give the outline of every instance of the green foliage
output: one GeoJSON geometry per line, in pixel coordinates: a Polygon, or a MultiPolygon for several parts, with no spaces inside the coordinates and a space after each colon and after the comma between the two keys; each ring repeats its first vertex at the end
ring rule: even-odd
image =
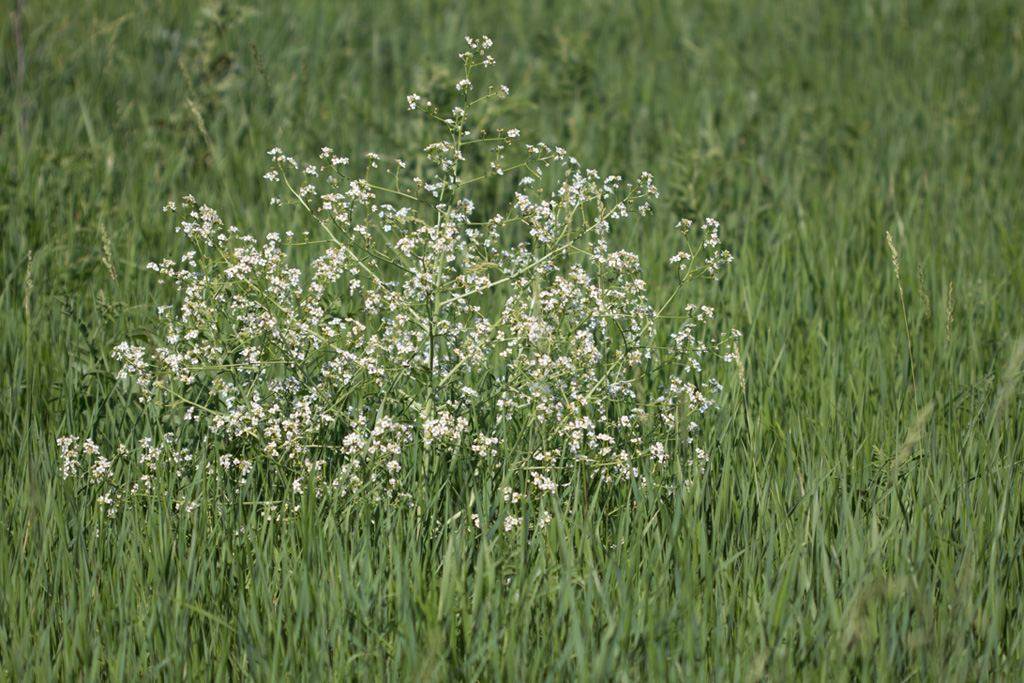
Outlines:
{"type": "MultiPolygon", "coordinates": [[[[28,0],[1,32],[0,319],[0,679],[291,678],[686,680],[1013,680],[1024,659],[1024,485],[1019,311],[1024,310],[1021,179],[1024,175],[1024,17],[1015,2],[728,2],[446,3],[224,4],[199,13],[186,3],[34,3],[28,0]],[[160,338],[150,313],[167,295],[143,265],[189,248],[159,216],[163,203],[190,191],[256,233],[308,230],[300,213],[267,212],[266,147],[276,144],[311,159],[322,145],[399,155],[424,136],[421,122],[401,110],[410,91],[451,107],[438,93],[459,74],[443,60],[461,48],[464,34],[491,34],[513,96],[497,115],[517,121],[527,139],[558,141],[586,165],[635,176],[647,168],[662,182],[653,225],[674,214],[719,217],[737,259],[722,282],[694,288],[693,296],[743,332],[743,383],[728,388],[702,436],[715,455],[688,495],[666,501],[638,487],[623,487],[614,499],[577,492],[543,529],[529,523],[545,510],[521,501],[524,524],[508,535],[501,524],[513,505],[491,487],[438,488],[417,508],[335,510],[313,498],[287,523],[269,522],[251,505],[174,513],[174,499],[127,507],[111,522],[78,484],[61,478],[57,436],[90,434],[103,453],[162,433],[137,416],[108,349],[124,340],[142,347],[160,338]],[[485,524],[467,533],[468,495],[485,524]],[[898,284],[885,231],[900,256],[898,284]]],[[[678,271],[655,266],[684,247],[678,233],[649,228],[618,236],[612,247],[638,251],[653,302],[668,300],[678,271]]],[[[476,204],[484,215],[507,203],[512,181],[476,204]]],[[[190,501],[204,481],[194,477],[179,484],[190,501]]]]}

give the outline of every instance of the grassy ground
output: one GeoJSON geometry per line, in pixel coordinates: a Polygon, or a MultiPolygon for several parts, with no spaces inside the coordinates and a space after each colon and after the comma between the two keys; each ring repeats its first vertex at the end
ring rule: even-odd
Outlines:
{"type": "MultiPolygon", "coordinates": [[[[191,4],[28,2],[3,23],[0,110],[0,374],[0,680],[178,679],[653,680],[1014,680],[1024,658],[1024,403],[1019,392],[1024,336],[1024,12],[1010,0],[850,3],[656,0],[453,4],[437,2],[191,4]],[[451,502],[438,490],[436,513],[307,514],[291,525],[264,524],[241,513],[229,523],[186,522],[159,508],[132,511],[95,533],[96,506],[60,477],[55,438],[73,432],[112,442],[134,436],[108,349],[147,326],[165,294],[144,265],[184,249],[160,206],[190,191],[254,233],[298,227],[266,209],[265,151],[276,144],[308,157],[324,143],[348,152],[404,151],[418,134],[403,97],[453,80],[463,35],[489,33],[525,137],[561,143],[589,167],[632,175],[651,169],[663,190],[656,221],[717,216],[737,261],[721,284],[700,292],[744,336],[745,384],[733,380],[709,429],[715,459],[691,497],[665,504],[635,491],[618,511],[578,506],[543,530],[475,535],[445,523],[451,502]],[[898,283],[885,231],[900,254],[898,283]]],[[[657,292],[669,238],[655,228],[619,239],[641,251],[657,292]]]]}

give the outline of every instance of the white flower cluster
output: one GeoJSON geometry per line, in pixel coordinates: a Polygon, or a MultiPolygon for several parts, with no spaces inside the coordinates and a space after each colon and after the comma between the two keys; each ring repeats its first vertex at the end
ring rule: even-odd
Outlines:
{"type": "MultiPolygon", "coordinates": [[[[520,476],[524,492],[504,491],[509,506],[529,495],[550,497],[582,475],[613,481],[671,477],[675,458],[702,470],[708,457],[677,429],[677,417],[711,409],[722,384],[703,373],[703,359],[710,354],[732,360],[738,332],[707,341],[701,331],[715,315],[710,307],[689,305],[667,349],[655,343],[663,319],[649,301],[639,257],[629,251],[612,251],[607,238],[616,223],[647,215],[658,190],[647,172],[634,182],[588,170],[562,148],[522,142],[519,128],[471,133],[470,108],[509,94],[502,85],[448,113],[416,93],[407,98],[408,107],[441,122],[447,136],[422,148],[431,176],[410,176],[405,162],[367,153],[359,170],[325,146],[316,162],[302,163],[277,148],[268,153],[277,167],[264,176],[316,219],[327,240],[303,244],[271,233],[262,242],[224,224],[217,212],[189,196],[166,208],[178,213],[193,250],[149,267],[178,289],[180,305],[160,307],[164,338],[153,346],[117,345],[112,354],[121,364],[120,379],[134,383],[145,406],[175,418],[195,446],[218,455],[201,463],[172,438],[122,453],[132,475],[118,490],[109,489],[113,468],[91,441],[66,436],[59,441],[63,477],[85,476],[107,486],[99,500],[108,507],[132,494],[152,494],[153,483],[200,472],[222,484],[226,495],[241,495],[252,486],[275,514],[296,510],[305,495],[404,503],[408,499],[400,480],[418,467],[436,468],[460,456],[505,464],[502,477],[520,476]],[[482,218],[469,194],[486,179],[512,172],[520,178],[506,213],[482,218]],[[305,271],[290,264],[289,252],[322,246],[305,271]],[[474,168],[466,149],[489,144],[490,160],[474,168]]],[[[693,277],[716,278],[733,256],[721,248],[716,221],[699,225],[700,239],[671,260],[680,264],[679,290],[693,277]]],[[[455,89],[467,96],[473,67],[493,65],[488,38],[468,41],[464,76],[455,89]]],[[[513,530],[522,520],[510,514],[503,527],[513,530]]]]}

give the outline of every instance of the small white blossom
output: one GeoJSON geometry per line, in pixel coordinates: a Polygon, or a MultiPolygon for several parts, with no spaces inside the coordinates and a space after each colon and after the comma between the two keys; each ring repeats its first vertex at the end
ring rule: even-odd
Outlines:
{"type": "MultiPolygon", "coordinates": [[[[418,463],[451,463],[494,485],[507,506],[560,504],[560,490],[582,480],[670,488],[677,458],[690,480],[705,470],[711,456],[700,447],[699,415],[717,407],[725,386],[714,375],[720,361],[738,360],[738,331],[713,336],[719,321],[712,306],[650,300],[642,259],[628,250],[612,251],[612,229],[633,230],[651,211],[659,192],[649,172],[630,180],[588,169],[562,147],[523,143],[517,126],[486,133],[474,107],[482,99],[508,97],[508,87],[491,87],[479,99],[470,97],[472,70],[495,64],[487,36],[467,39],[457,105],[446,114],[418,94],[407,95],[406,104],[440,120],[440,136],[407,162],[368,152],[357,170],[331,147],[321,147],[315,163],[302,162],[276,147],[267,153],[273,168],[262,177],[282,188],[291,205],[310,212],[310,230],[280,232],[258,226],[265,239],[235,227],[190,195],[163,207],[180,218],[176,231],[190,243],[181,255],[148,265],[171,289],[151,335],[112,348],[122,391],[175,429],[177,437],[147,438],[105,454],[85,435],[57,439],[59,475],[82,486],[109,516],[133,498],[166,499],[180,515],[246,495],[268,522],[298,513],[297,497],[312,496],[325,505],[411,505],[401,480],[422,471],[418,463]],[[209,504],[159,490],[167,483],[197,480],[212,494],[209,504]],[[489,216],[496,186],[485,186],[504,174],[518,177],[509,205],[489,216]],[[657,387],[647,367],[667,375],[657,387]]],[[[722,245],[720,224],[710,219],[678,222],[680,249],[670,259],[680,287],[693,278],[717,279],[733,257],[722,245]]],[[[524,525],[524,517],[508,515],[502,521],[507,532],[524,525]]],[[[553,521],[545,509],[534,520],[535,530],[553,521]]]]}

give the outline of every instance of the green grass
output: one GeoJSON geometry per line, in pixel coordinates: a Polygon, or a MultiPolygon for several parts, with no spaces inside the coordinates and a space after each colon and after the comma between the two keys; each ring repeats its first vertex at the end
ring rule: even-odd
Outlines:
{"type": "MultiPolygon", "coordinates": [[[[186,4],[29,2],[20,21],[25,74],[18,78],[15,13],[6,15],[0,38],[0,240],[0,680],[186,679],[327,680],[1014,680],[1024,659],[1024,406],[1019,389],[1024,302],[1024,12],[1011,0],[824,3],[804,1],[504,3],[253,3],[204,14],[186,4]],[[96,532],[97,506],[60,475],[54,439],[64,434],[92,435],[107,446],[141,437],[108,354],[114,344],[153,325],[153,311],[166,295],[144,265],[184,249],[161,205],[191,191],[255,234],[304,226],[300,213],[267,212],[266,150],[276,145],[309,157],[325,143],[344,153],[404,152],[420,133],[403,97],[451,82],[463,35],[489,33],[524,136],[563,145],[587,166],[631,176],[651,169],[663,192],[647,231],[618,238],[641,253],[656,297],[670,277],[662,265],[675,215],[719,217],[727,245],[738,257],[722,282],[693,293],[744,334],[745,386],[734,379],[709,427],[713,464],[689,496],[664,503],[633,489],[613,511],[579,499],[544,530],[471,534],[449,521],[460,502],[443,486],[420,512],[362,509],[344,517],[312,504],[291,524],[266,524],[244,509],[218,521],[137,506],[96,532]],[[899,253],[905,312],[886,241],[888,230],[899,253]],[[104,231],[113,249],[109,268],[104,262],[104,231]]],[[[480,509],[499,511],[505,503],[481,489],[480,509]]]]}

